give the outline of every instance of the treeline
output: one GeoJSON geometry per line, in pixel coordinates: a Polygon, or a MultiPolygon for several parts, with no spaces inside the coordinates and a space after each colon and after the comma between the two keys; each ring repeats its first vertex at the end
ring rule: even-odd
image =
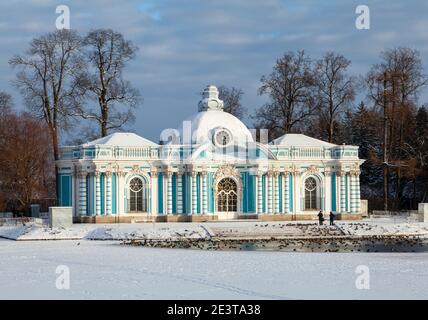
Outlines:
{"type": "Polygon", "coordinates": [[[56,169],[54,161],[59,159],[59,147],[61,135],[73,132],[76,126],[85,131],[85,138],[93,138],[107,135],[109,130],[119,130],[125,125],[133,122],[134,118],[133,110],[140,102],[139,92],[123,76],[123,70],[129,60],[134,59],[137,48],[131,41],[125,39],[122,34],[109,29],[100,29],[92,30],[85,35],[80,35],[74,31],[63,29],[33,39],[30,43],[28,50],[11,58],[9,63],[17,72],[13,83],[20,92],[26,105],[28,113],[13,112],[10,95],[1,92],[1,103],[2,117],[0,121],[0,211],[24,212],[35,199],[56,199],[56,169]],[[88,125],[82,125],[82,119],[87,121],[88,125]]]}
{"type": "Polygon", "coordinates": [[[351,61],[337,53],[329,52],[315,62],[302,51],[296,52],[288,52],[278,59],[270,75],[262,76],[259,94],[268,96],[268,102],[256,110],[252,118],[256,127],[268,129],[271,140],[288,132],[299,132],[337,144],[351,144],[360,146],[360,157],[368,160],[362,165],[361,186],[362,198],[369,199],[369,208],[389,210],[416,209],[417,203],[428,201],[428,135],[427,108],[419,103],[419,96],[428,83],[428,78],[424,71],[419,51],[408,48],[396,48],[386,50],[380,54],[380,61],[372,66],[366,75],[353,76],[348,71],[351,61]],[[356,102],[356,96],[360,98],[359,103],[356,102]]]}
{"type": "MultiPolygon", "coordinates": [[[[369,199],[370,209],[415,209],[417,204],[428,200],[428,111],[418,100],[428,81],[418,51],[407,48],[393,48],[382,52],[378,63],[374,64],[366,74],[353,75],[348,71],[352,62],[342,55],[334,52],[328,52],[317,59],[312,59],[304,51],[288,52],[277,60],[271,72],[261,77],[258,94],[265,96],[267,102],[250,115],[255,128],[268,129],[270,140],[289,132],[303,133],[337,144],[347,143],[360,146],[360,157],[368,160],[362,165],[361,186],[362,198],[369,199]]],[[[62,134],[69,132],[79,124],[82,140],[105,136],[112,130],[119,130],[134,120],[133,112],[141,100],[139,93],[122,75],[127,63],[135,57],[138,48],[119,33],[109,29],[97,29],[83,36],[71,30],[55,31],[32,40],[27,51],[11,58],[10,65],[17,71],[14,84],[21,93],[27,107],[27,113],[13,112],[10,94],[0,93],[0,168],[0,210],[26,211],[34,199],[55,198],[55,170],[54,161],[58,159],[59,142],[62,134]],[[82,119],[96,126],[81,126],[82,119]]],[[[244,93],[240,88],[219,86],[220,97],[225,103],[225,110],[242,119],[247,112],[241,101],[244,93]]]]}

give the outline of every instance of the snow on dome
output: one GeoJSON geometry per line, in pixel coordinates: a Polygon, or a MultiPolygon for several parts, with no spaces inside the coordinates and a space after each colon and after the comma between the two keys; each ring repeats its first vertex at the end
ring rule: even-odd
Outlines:
{"type": "Polygon", "coordinates": [[[182,126],[178,130],[183,144],[188,144],[191,136],[191,144],[203,144],[209,141],[213,141],[213,137],[217,132],[222,131],[231,136],[230,142],[234,144],[241,144],[254,141],[251,133],[243,122],[231,114],[223,111],[223,101],[218,98],[218,91],[216,87],[212,85],[208,85],[204,91],[203,98],[199,103],[199,112],[184,121],[182,126]]]}
{"type": "Polygon", "coordinates": [[[103,145],[116,146],[157,146],[155,143],[136,134],[127,132],[117,132],[101,138],[83,144],[83,146],[103,145]]]}
{"type": "Polygon", "coordinates": [[[271,142],[272,145],[288,146],[305,147],[332,147],[337,146],[337,145],[330,143],[317,139],[301,134],[286,134],[276,139],[271,142]]]}

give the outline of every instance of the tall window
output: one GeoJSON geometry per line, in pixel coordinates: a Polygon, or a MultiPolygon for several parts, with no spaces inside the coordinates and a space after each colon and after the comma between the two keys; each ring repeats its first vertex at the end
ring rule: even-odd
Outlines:
{"type": "Polygon", "coordinates": [[[217,211],[222,212],[237,212],[237,184],[233,179],[229,178],[224,178],[218,183],[217,204],[217,211]]]}
{"type": "Polygon", "coordinates": [[[130,181],[129,186],[129,193],[128,210],[131,212],[148,212],[147,201],[147,190],[145,182],[139,177],[135,177],[130,181]]]}
{"type": "Polygon", "coordinates": [[[317,210],[317,185],[316,180],[312,177],[310,177],[305,180],[305,210],[317,210]]]}

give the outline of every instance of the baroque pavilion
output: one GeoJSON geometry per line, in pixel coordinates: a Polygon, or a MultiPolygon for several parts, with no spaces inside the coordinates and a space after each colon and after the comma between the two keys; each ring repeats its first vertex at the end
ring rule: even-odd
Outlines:
{"type": "Polygon", "coordinates": [[[211,85],[206,88],[197,113],[183,122],[179,129],[167,129],[162,132],[159,144],[132,133],[117,133],[77,146],[65,146],[60,148],[60,158],[57,162],[59,178],[58,189],[59,205],[71,207],[76,221],[98,222],[127,221],[134,219],[149,219],[159,221],[197,221],[248,218],[257,218],[267,220],[290,220],[313,219],[320,210],[328,214],[331,210],[340,219],[355,219],[360,217],[360,166],[363,162],[358,156],[358,146],[332,144],[300,134],[286,134],[272,141],[258,142],[255,138],[255,130],[250,130],[239,119],[223,110],[223,101],[219,99],[217,87],[211,85]]]}

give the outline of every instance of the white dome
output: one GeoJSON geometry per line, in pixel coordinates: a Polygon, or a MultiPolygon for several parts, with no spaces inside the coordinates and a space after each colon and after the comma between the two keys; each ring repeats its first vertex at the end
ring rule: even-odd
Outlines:
{"type": "MultiPolygon", "coordinates": [[[[217,144],[221,138],[228,140],[227,144],[243,145],[248,142],[254,142],[252,135],[243,122],[231,114],[223,111],[224,103],[219,97],[218,89],[213,85],[208,85],[203,92],[203,97],[199,104],[198,113],[184,121],[178,131],[179,139],[182,144],[204,144],[208,142],[214,142],[214,136],[219,132],[217,144]]],[[[172,143],[179,143],[176,138],[172,143]]]]}
{"type": "Polygon", "coordinates": [[[208,110],[199,112],[186,120],[184,120],[189,122],[183,122],[183,126],[179,130],[182,143],[187,144],[191,135],[191,144],[203,144],[212,140],[213,136],[218,130],[225,129],[232,135],[232,143],[237,144],[244,144],[247,142],[253,142],[253,138],[251,133],[242,121],[241,121],[236,117],[229,113],[219,110],[208,110]],[[189,137],[185,137],[187,133],[189,137]]]}

